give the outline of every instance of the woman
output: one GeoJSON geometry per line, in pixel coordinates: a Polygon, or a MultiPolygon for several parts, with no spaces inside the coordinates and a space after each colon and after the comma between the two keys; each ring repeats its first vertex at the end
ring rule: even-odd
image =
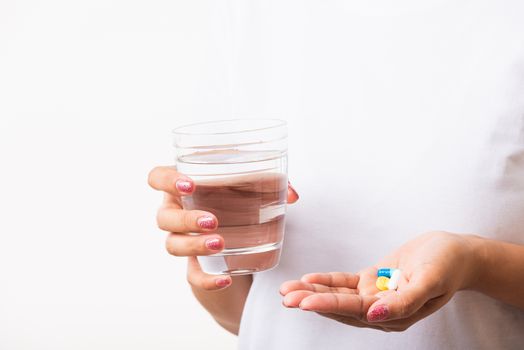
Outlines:
{"type": "MultiPolygon", "coordinates": [[[[240,349],[348,349],[403,348],[518,349],[524,344],[524,190],[524,4],[517,0],[462,1],[336,1],[234,2],[224,48],[231,50],[233,66],[229,80],[235,112],[258,110],[285,113],[290,127],[290,174],[302,198],[288,209],[286,235],[279,267],[254,276],[226,277],[204,275],[194,256],[217,253],[223,246],[223,239],[212,231],[219,225],[213,213],[181,210],[180,198],[196,189],[190,178],[170,167],[155,168],[148,179],[152,187],[165,192],[165,202],[158,215],[159,227],[168,232],[167,249],[173,255],[188,256],[188,279],[196,297],[224,328],[239,335],[240,349]],[[374,286],[378,267],[400,268],[403,273],[398,290],[381,292],[374,286]],[[206,232],[204,236],[188,236],[186,232],[206,232]]],[[[290,185],[287,202],[294,203],[299,195],[290,185]]]]}

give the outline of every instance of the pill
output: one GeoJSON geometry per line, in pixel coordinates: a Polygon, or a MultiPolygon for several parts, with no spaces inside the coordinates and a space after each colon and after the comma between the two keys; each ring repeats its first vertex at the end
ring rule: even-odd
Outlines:
{"type": "Polygon", "coordinates": [[[388,290],[388,284],[390,280],[389,278],[384,276],[381,276],[377,278],[376,282],[376,286],[379,290],[383,291],[388,290]]]}
{"type": "Polygon", "coordinates": [[[378,277],[383,276],[390,278],[394,270],[397,270],[393,268],[380,268],[379,270],[378,268],[377,275],[378,277]]]}
{"type": "Polygon", "coordinates": [[[399,282],[401,275],[401,270],[397,269],[395,269],[392,273],[391,277],[388,282],[387,287],[390,290],[396,290],[398,286],[398,282],[399,282]]]}

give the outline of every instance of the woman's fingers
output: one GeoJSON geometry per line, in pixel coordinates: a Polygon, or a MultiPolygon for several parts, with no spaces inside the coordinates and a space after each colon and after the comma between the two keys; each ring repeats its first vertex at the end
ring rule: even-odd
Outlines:
{"type": "Polygon", "coordinates": [[[300,304],[303,299],[307,297],[315,294],[315,292],[314,291],[306,290],[297,290],[287,293],[284,297],[282,304],[286,307],[293,308],[297,308],[300,304]]]}
{"type": "Polygon", "coordinates": [[[174,167],[160,166],[155,168],[149,173],[148,182],[151,187],[157,190],[166,192],[176,196],[191,194],[195,189],[195,184],[190,178],[177,172],[174,167]]]}
{"type": "Polygon", "coordinates": [[[354,294],[358,292],[354,289],[352,289],[345,287],[330,287],[325,285],[319,284],[314,284],[296,280],[287,281],[282,284],[280,288],[280,294],[284,296],[291,292],[304,290],[319,293],[345,293],[354,294]]]}
{"type": "Polygon", "coordinates": [[[325,313],[336,314],[354,318],[361,320],[365,319],[366,313],[368,309],[378,298],[375,296],[362,296],[357,294],[337,293],[317,293],[306,297],[300,302],[299,307],[304,310],[325,313]]]}
{"type": "Polygon", "coordinates": [[[218,227],[218,221],[215,215],[205,211],[197,210],[189,210],[179,209],[172,207],[162,207],[157,214],[157,221],[158,227],[162,230],[170,232],[210,232],[214,230],[218,227]]]}
{"type": "Polygon", "coordinates": [[[280,294],[284,296],[283,305],[287,307],[298,307],[304,298],[311,296],[317,293],[330,293],[357,294],[357,290],[345,287],[332,287],[322,284],[310,283],[297,280],[291,280],[283,283],[280,288],[280,294]]]}
{"type": "Polygon", "coordinates": [[[312,273],[302,276],[301,281],[308,283],[320,284],[332,287],[336,287],[357,288],[359,281],[359,276],[355,274],[340,272],[330,272],[328,273],[312,273]]]}
{"type": "Polygon", "coordinates": [[[318,293],[344,294],[353,294],[353,295],[357,294],[356,290],[352,290],[345,288],[340,288],[328,287],[316,285],[320,287],[315,290],[310,290],[304,289],[291,291],[285,294],[283,301],[283,306],[290,307],[294,308],[299,307],[303,299],[318,293]]]}
{"type": "Polygon", "coordinates": [[[171,255],[178,256],[196,256],[209,255],[217,253],[224,249],[224,240],[220,235],[214,234],[191,235],[176,233],[170,233],[166,240],[166,249],[171,255]]]}
{"type": "Polygon", "coordinates": [[[196,257],[190,256],[188,260],[187,279],[191,286],[201,289],[210,290],[218,290],[223,289],[229,286],[232,282],[232,277],[225,275],[210,275],[203,272],[200,266],[196,257]]]}

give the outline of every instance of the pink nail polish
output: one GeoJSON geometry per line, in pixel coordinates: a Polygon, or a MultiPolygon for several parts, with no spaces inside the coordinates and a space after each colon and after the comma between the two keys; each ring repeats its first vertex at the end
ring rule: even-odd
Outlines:
{"type": "Polygon", "coordinates": [[[215,281],[215,282],[218,287],[223,287],[227,286],[232,282],[229,279],[225,278],[220,278],[215,281]]]}
{"type": "Polygon", "coordinates": [[[180,192],[187,193],[191,193],[193,189],[193,184],[191,181],[179,179],[180,180],[177,180],[175,184],[178,191],[180,192]]]}
{"type": "Polygon", "coordinates": [[[387,305],[377,305],[368,315],[368,321],[372,322],[381,321],[387,319],[389,312],[387,305]]]}
{"type": "Polygon", "coordinates": [[[199,226],[204,229],[214,229],[216,226],[216,222],[214,218],[212,217],[207,216],[203,216],[199,218],[198,218],[197,222],[198,226],[199,226]]]}
{"type": "Polygon", "coordinates": [[[289,190],[291,190],[297,197],[298,199],[299,197],[299,196],[297,192],[294,188],[290,183],[288,180],[288,186],[289,190]]]}
{"type": "Polygon", "coordinates": [[[214,239],[210,239],[205,241],[205,244],[208,249],[213,250],[219,250],[222,248],[222,244],[220,240],[221,239],[215,238],[214,239]]]}

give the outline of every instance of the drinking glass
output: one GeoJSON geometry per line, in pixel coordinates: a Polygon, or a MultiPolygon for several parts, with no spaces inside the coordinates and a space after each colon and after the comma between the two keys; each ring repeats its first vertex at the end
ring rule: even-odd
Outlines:
{"type": "Polygon", "coordinates": [[[177,170],[193,179],[197,188],[190,196],[182,196],[182,205],[184,209],[209,211],[218,217],[218,227],[216,232],[224,238],[226,248],[218,254],[199,256],[198,260],[204,272],[212,274],[226,274],[237,275],[250,274],[270,269],[276,266],[279,261],[284,233],[287,193],[287,127],[285,121],[274,119],[235,119],[199,123],[178,127],[174,131],[177,170]]]}

